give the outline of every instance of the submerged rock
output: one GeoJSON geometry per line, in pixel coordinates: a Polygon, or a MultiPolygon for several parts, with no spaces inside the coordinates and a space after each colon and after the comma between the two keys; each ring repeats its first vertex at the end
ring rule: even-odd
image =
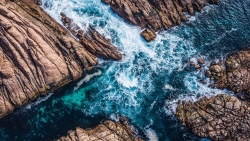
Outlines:
{"type": "Polygon", "coordinates": [[[58,141],[141,141],[143,140],[137,137],[136,136],[134,132],[131,128],[126,121],[114,122],[110,120],[106,120],[101,124],[94,128],[89,130],[85,130],[79,127],[77,127],[74,131],[72,130],[68,131],[68,135],[66,136],[64,136],[57,140],[58,141]]]}
{"type": "Polygon", "coordinates": [[[211,85],[222,89],[226,88],[235,92],[236,93],[244,91],[246,91],[248,97],[249,95],[250,97],[250,67],[249,69],[250,63],[250,49],[246,49],[230,55],[228,55],[225,62],[221,61],[218,63],[213,63],[211,64],[206,76],[215,81],[213,85],[212,83],[211,85]]]}
{"type": "Polygon", "coordinates": [[[193,15],[195,10],[200,11],[205,6],[209,3],[214,4],[218,4],[220,0],[150,0],[152,1],[146,0],[139,0],[135,1],[131,0],[101,0],[105,3],[111,6],[111,9],[114,11],[125,20],[135,25],[139,26],[143,29],[147,27],[151,28],[155,31],[159,31],[163,26],[166,30],[174,26],[179,25],[183,22],[189,21],[188,20],[188,19],[184,12],[188,12],[188,14],[193,15]]]}
{"type": "MultiPolygon", "coordinates": [[[[22,106],[26,104],[30,101],[36,99],[38,96],[43,95],[60,87],[71,81],[79,79],[83,73],[83,68],[89,70],[98,63],[95,54],[86,46],[90,41],[86,40],[84,45],[80,44],[76,39],[72,37],[70,33],[40,8],[37,4],[41,4],[39,0],[23,0],[19,1],[1,0],[0,3],[0,80],[0,118],[6,115],[14,110],[14,108],[22,106]]],[[[94,38],[92,42],[97,42],[98,38],[94,38]]],[[[108,52],[112,54],[113,49],[108,52]]],[[[113,59],[109,55],[107,58],[113,59]]],[[[94,46],[93,49],[97,49],[94,46]]]]}
{"type": "Polygon", "coordinates": [[[195,135],[208,138],[212,140],[219,141],[245,141],[249,140],[250,136],[250,124],[249,126],[250,120],[250,103],[241,101],[234,96],[230,96],[223,94],[219,95],[208,99],[208,98],[204,97],[198,100],[197,102],[193,103],[189,101],[179,101],[178,106],[176,110],[176,115],[178,119],[179,119],[183,126],[187,126],[195,135]]]}

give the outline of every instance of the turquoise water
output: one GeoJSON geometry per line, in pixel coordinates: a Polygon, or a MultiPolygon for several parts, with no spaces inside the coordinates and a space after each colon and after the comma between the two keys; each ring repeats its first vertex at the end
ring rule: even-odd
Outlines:
{"type": "Polygon", "coordinates": [[[197,72],[189,66],[189,60],[195,60],[196,57],[201,57],[205,59],[208,65],[210,60],[219,59],[230,53],[246,48],[249,44],[250,32],[250,1],[236,0],[223,0],[218,6],[210,5],[204,8],[202,12],[190,17],[190,21],[179,26],[158,34],[156,40],[150,43],[145,42],[140,36],[140,29],[137,27],[125,22],[99,0],[42,0],[44,9],[54,18],[60,22],[59,12],[63,12],[74,20],[78,25],[84,29],[90,25],[94,25],[99,32],[112,40],[112,43],[119,47],[124,55],[123,60],[116,62],[111,61],[99,60],[99,64],[92,72],[88,74],[80,80],[69,84],[53,93],[17,110],[13,113],[0,120],[0,140],[49,140],[56,139],[60,136],[66,134],[68,130],[73,129],[77,126],[88,128],[94,127],[103,120],[108,119],[117,120],[117,115],[123,115],[129,118],[131,125],[137,129],[137,133],[143,138],[147,140],[171,141],[182,140],[207,140],[196,137],[188,130],[180,125],[174,115],[176,103],[179,99],[183,99],[195,101],[200,97],[204,95],[210,96],[220,93],[224,93],[231,94],[231,91],[212,89],[198,82],[204,77],[204,70],[197,72]]]}

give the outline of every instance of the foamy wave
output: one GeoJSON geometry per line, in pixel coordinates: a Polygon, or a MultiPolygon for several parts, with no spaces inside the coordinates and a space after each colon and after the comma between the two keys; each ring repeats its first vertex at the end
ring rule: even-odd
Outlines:
{"type": "Polygon", "coordinates": [[[148,137],[149,141],[159,141],[158,137],[156,133],[153,129],[149,128],[150,129],[146,129],[146,136],[148,137]]]}
{"type": "Polygon", "coordinates": [[[27,109],[31,109],[32,107],[37,105],[40,104],[40,103],[45,101],[53,95],[53,93],[48,93],[46,96],[37,98],[37,100],[36,101],[26,105],[22,108],[27,109]]]}
{"type": "Polygon", "coordinates": [[[74,87],[74,91],[78,90],[81,85],[85,82],[87,82],[92,78],[96,76],[98,76],[102,74],[102,73],[99,69],[98,71],[92,74],[87,75],[82,79],[78,82],[76,87],[74,87]]]}
{"type": "MultiPolygon", "coordinates": [[[[209,83],[205,84],[202,84],[199,80],[201,79],[199,78],[204,78],[204,72],[199,72],[201,73],[196,72],[192,72],[188,74],[187,74],[184,79],[184,83],[187,91],[186,92],[186,93],[179,94],[177,98],[169,100],[166,100],[165,103],[164,109],[167,114],[170,115],[176,112],[177,104],[179,100],[181,100],[195,102],[200,98],[204,97],[205,96],[209,98],[212,96],[215,96],[219,94],[224,94],[233,95],[233,92],[226,89],[222,90],[209,87],[209,83]]],[[[206,81],[209,81],[208,77],[206,81]]]]}

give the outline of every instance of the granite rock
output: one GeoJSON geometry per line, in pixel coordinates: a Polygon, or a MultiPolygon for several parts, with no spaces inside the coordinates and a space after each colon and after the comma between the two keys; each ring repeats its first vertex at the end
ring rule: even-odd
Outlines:
{"type": "MultiPolygon", "coordinates": [[[[98,62],[96,56],[100,56],[103,54],[95,54],[86,46],[80,43],[63,27],[41,9],[38,5],[41,1],[37,0],[19,0],[15,1],[5,0],[0,0],[0,118],[12,112],[16,108],[20,107],[35,99],[39,96],[44,95],[62,86],[71,81],[79,79],[83,73],[83,69],[91,70],[98,62]]],[[[112,54],[113,49],[108,52],[112,54]]],[[[91,39],[95,41],[96,39],[91,39]]]]}
{"type": "Polygon", "coordinates": [[[248,141],[250,137],[250,124],[249,126],[250,120],[250,105],[247,101],[242,101],[233,96],[225,95],[226,94],[221,94],[214,97],[208,98],[204,97],[193,103],[189,101],[179,101],[178,106],[176,110],[176,115],[182,124],[182,125],[187,127],[196,135],[200,137],[205,137],[215,141],[248,141]]]}
{"type": "Polygon", "coordinates": [[[212,62],[209,69],[206,73],[206,76],[215,81],[211,84],[211,86],[223,89],[226,88],[236,93],[241,92],[246,92],[246,93],[249,98],[250,94],[250,49],[246,49],[236,53],[228,55],[225,61],[221,60],[217,63],[216,62],[212,62]]]}
{"type": "Polygon", "coordinates": [[[126,121],[115,122],[110,120],[107,120],[100,124],[94,128],[93,129],[85,130],[79,127],[78,127],[74,130],[69,130],[67,136],[64,136],[57,140],[58,141],[141,141],[143,140],[137,137],[136,136],[134,132],[131,128],[126,121]]]}

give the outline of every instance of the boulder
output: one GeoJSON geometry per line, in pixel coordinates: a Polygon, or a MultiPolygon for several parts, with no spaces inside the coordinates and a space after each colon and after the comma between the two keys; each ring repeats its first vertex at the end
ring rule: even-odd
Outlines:
{"type": "Polygon", "coordinates": [[[80,128],[81,127],[77,127],[75,128],[77,129],[68,131],[68,132],[67,136],[64,136],[57,140],[58,141],[141,141],[143,140],[137,137],[136,136],[134,132],[131,128],[129,124],[125,121],[116,122],[109,120],[107,120],[92,129],[88,129],[88,130],[80,128]]]}
{"type": "Polygon", "coordinates": [[[148,42],[149,42],[155,39],[156,37],[156,33],[151,29],[147,28],[141,32],[141,36],[145,38],[144,39],[148,42]]]}

